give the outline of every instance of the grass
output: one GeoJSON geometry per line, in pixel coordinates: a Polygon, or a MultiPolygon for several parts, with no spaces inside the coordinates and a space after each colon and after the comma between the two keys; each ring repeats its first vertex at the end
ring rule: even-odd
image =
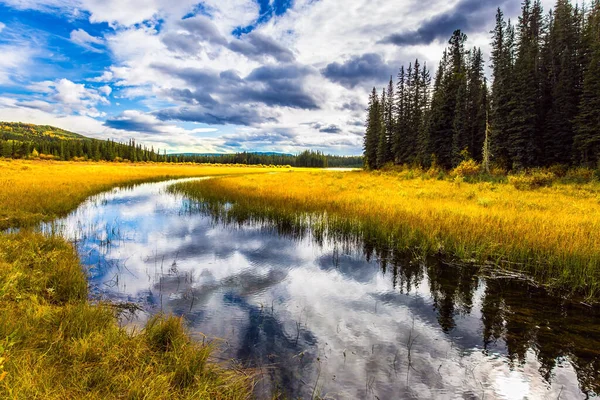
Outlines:
{"type": "Polygon", "coordinates": [[[442,253],[463,261],[492,263],[527,274],[552,288],[596,300],[600,299],[600,187],[599,183],[573,184],[554,183],[550,186],[529,190],[508,183],[506,178],[490,182],[466,183],[462,177],[440,179],[436,174],[429,176],[415,174],[411,171],[383,173],[358,171],[349,173],[329,172],[292,172],[244,177],[228,177],[198,182],[177,184],[174,189],[195,198],[220,202],[232,201],[236,206],[222,209],[224,213],[235,213],[239,216],[262,215],[273,219],[306,220],[295,216],[301,213],[316,213],[322,217],[311,227],[318,232],[343,233],[384,240],[401,249],[409,249],[420,254],[442,253]]]}
{"type": "MultiPolygon", "coordinates": [[[[87,280],[73,247],[61,238],[44,236],[29,229],[21,229],[16,233],[0,233],[0,398],[27,399],[35,398],[54,399],[117,399],[245,399],[251,396],[253,378],[243,371],[230,369],[210,361],[211,348],[192,341],[185,330],[183,321],[175,316],[156,315],[140,332],[128,332],[119,326],[115,307],[108,304],[92,304],[88,302],[87,280]]],[[[0,159],[0,229],[29,227],[68,213],[87,197],[118,185],[180,177],[258,173],[270,170],[263,168],[212,166],[90,163],[62,163],[34,161],[9,161],[0,159]]]]}
{"type": "Polygon", "coordinates": [[[36,226],[40,221],[48,221],[67,214],[88,197],[119,185],[186,177],[262,173],[274,170],[269,168],[238,166],[201,166],[193,164],[148,164],[73,162],[6,160],[0,159],[0,231],[12,227],[36,226]]]}

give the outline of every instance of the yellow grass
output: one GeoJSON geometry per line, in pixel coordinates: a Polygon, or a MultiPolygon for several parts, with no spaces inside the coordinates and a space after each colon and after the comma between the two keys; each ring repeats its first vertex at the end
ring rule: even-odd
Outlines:
{"type": "Polygon", "coordinates": [[[117,185],[172,178],[234,174],[263,173],[280,169],[274,168],[266,168],[239,166],[207,166],[191,164],[135,164],[35,161],[7,160],[0,159],[0,230],[17,226],[28,226],[66,214],[91,195],[107,190],[117,185]]]}
{"type": "Polygon", "coordinates": [[[177,189],[196,197],[232,200],[240,207],[246,207],[257,212],[277,210],[281,213],[310,212],[327,212],[328,218],[341,226],[340,219],[346,221],[345,226],[356,231],[382,232],[393,239],[397,244],[429,253],[442,252],[463,259],[498,262],[507,261],[503,265],[529,273],[543,283],[594,297],[598,296],[600,285],[600,186],[596,183],[581,185],[561,185],[533,190],[518,190],[510,184],[466,183],[459,178],[455,180],[411,179],[406,174],[354,172],[295,172],[243,177],[229,177],[177,185],[177,189]]]}
{"type": "MultiPolygon", "coordinates": [[[[107,399],[116,398],[149,399],[246,399],[251,395],[252,377],[243,372],[223,368],[208,361],[211,349],[192,342],[186,334],[181,320],[174,317],[156,316],[142,331],[132,335],[118,326],[114,308],[108,305],[90,305],[87,300],[87,282],[74,249],[62,239],[22,230],[14,234],[0,233],[0,398],[29,399],[107,399]]],[[[33,161],[9,161],[0,159],[0,230],[12,227],[25,227],[66,214],[89,196],[118,185],[153,180],[181,177],[272,172],[267,168],[149,164],[74,163],[33,161]]]]}

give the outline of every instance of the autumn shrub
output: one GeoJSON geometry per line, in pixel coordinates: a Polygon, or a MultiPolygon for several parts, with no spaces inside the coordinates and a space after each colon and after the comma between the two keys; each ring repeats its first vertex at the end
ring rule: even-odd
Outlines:
{"type": "Polygon", "coordinates": [[[451,176],[458,177],[456,176],[463,177],[472,177],[480,174],[481,170],[481,165],[472,159],[462,161],[457,167],[455,167],[451,172],[451,176]]]}
{"type": "Polygon", "coordinates": [[[551,186],[556,179],[556,175],[550,172],[536,171],[527,173],[523,173],[516,175],[511,175],[508,177],[509,183],[513,185],[516,189],[521,190],[531,190],[543,187],[547,187],[551,186]]]}

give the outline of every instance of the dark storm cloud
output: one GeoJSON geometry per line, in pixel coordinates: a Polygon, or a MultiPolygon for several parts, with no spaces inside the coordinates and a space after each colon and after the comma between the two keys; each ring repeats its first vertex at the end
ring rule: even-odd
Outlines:
{"type": "Polygon", "coordinates": [[[154,64],[152,68],[183,81],[186,87],[168,89],[164,93],[174,100],[188,105],[159,111],[155,114],[162,120],[192,121],[213,124],[255,125],[260,123],[274,120],[273,115],[263,118],[256,108],[256,104],[311,110],[319,108],[317,102],[305,88],[304,78],[318,72],[312,68],[292,63],[276,65],[262,66],[255,69],[244,79],[232,70],[217,72],[200,68],[180,68],[168,65],[154,64]]]}
{"type": "Polygon", "coordinates": [[[199,68],[194,68],[190,67],[184,68],[180,68],[169,65],[157,64],[151,64],[150,67],[163,73],[183,80],[187,84],[195,88],[202,88],[205,90],[213,90],[217,88],[219,84],[219,74],[213,71],[199,68]]]}
{"type": "Polygon", "coordinates": [[[339,109],[341,110],[348,111],[361,112],[365,111],[366,107],[366,105],[358,102],[356,101],[351,101],[343,103],[339,109]]]}
{"type": "Polygon", "coordinates": [[[247,85],[238,92],[239,101],[249,101],[258,102],[272,106],[278,106],[302,109],[317,109],[319,108],[315,100],[304,88],[303,79],[309,75],[315,73],[311,68],[294,64],[284,64],[275,66],[262,66],[252,71],[246,79],[247,85]]]}
{"type": "Polygon", "coordinates": [[[224,45],[228,42],[220,32],[217,26],[207,17],[200,15],[194,17],[181,20],[178,24],[188,32],[198,38],[209,42],[224,45]]]}
{"type": "Polygon", "coordinates": [[[120,116],[112,119],[107,119],[104,124],[106,126],[114,129],[132,131],[146,133],[162,133],[158,128],[157,124],[144,121],[136,119],[133,117],[120,116]]]}
{"type": "Polygon", "coordinates": [[[277,120],[272,116],[263,116],[256,108],[244,106],[233,106],[220,104],[212,107],[192,106],[177,107],[160,110],[154,113],[157,118],[163,121],[174,120],[186,122],[198,122],[215,125],[225,125],[229,124],[236,125],[254,125],[266,122],[273,122],[277,120]]]}
{"type": "Polygon", "coordinates": [[[270,56],[281,62],[291,62],[295,60],[294,54],[287,48],[281,45],[271,38],[257,32],[251,32],[251,33],[244,35],[239,39],[236,39],[229,43],[228,48],[233,51],[241,54],[251,59],[262,59],[265,57],[270,56]]]}
{"type": "Polygon", "coordinates": [[[327,126],[326,126],[319,129],[320,132],[327,133],[338,133],[342,132],[342,129],[336,125],[332,124],[327,126]]]}
{"type": "Polygon", "coordinates": [[[343,63],[334,62],[328,65],[322,70],[322,74],[332,81],[339,83],[345,87],[352,88],[359,84],[363,84],[366,82],[374,82],[385,81],[394,73],[395,69],[393,65],[385,63],[383,59],[379,54],[372,53],[368,53],[361,56],[354,56],[343,63]]]}
{"type": "Polygon", "coordinates": [[[162,38],[163,43],[167,46],[168,49],[175,52],[192,53],[198,52],[202,47],[201,43],[209,43],[226,46],[228,43],[224,36],[222,36],[215,24],[207,17],[200,15],[195,17],[182,20],[177,23],[177,30],[166,34],[162,38]]]}
{"type": "Polygon", "coordinates": [[[216,105],[217,103],[211,95],[207,93],[200,90],[191,91],[190,89],[182,89],[172,88],[163,91],[162,93],[176,101],[182,102],[190,104],[198,104],[206,106],[216,105]]]}
{"type": "Polygon", "coordinates": [[[302,123],[302,125],[307,125],[316,130],[323,133],[338,133],[342,132],[342,129],[338,126],[334,124],[325,124],[318,122],[310,122],[308,123],[302,123]]]}
{"type": "Polygon", "coordinates": [[[273,128],[275,129],[262,130],[251,133],[239,133],[224,135],[223,138],[234,143],[250,143],[254,145],[259,144],[297,145],[298,135],[292,131],[282,128],[273,128]]]}
{"type": "Polygon", "coordinates": [[[460,29],[467,33],[487,27],[494,14],[494,10],[498,7],[502,7],[506,0],[498,2],[497,0],[462,0],[451,10],[445,13],[436,15],[424,22],[417,30],[392,34],[382,39],[379,43],[387,43],[400,46],[409,45],[420,45],[429,44],[438,39],[444,40],[449,38],[456,29],[460,29]]]}
{"type": "Polygon", "coordinates": [[[198,52],[202,47],[202,43],[207,43],[222,46],[227,48],[234,52],[241,54],[251,59],[260,61],[267,57],[271,57],[280,62],[291,62],[295,60],[295,57],[291,50],[280,44],[272,38],[264,34],[253,31],[229,42],[221,33],[216,25],[206,16],[199,15],[192,18],[183,19],[177,23],[177,30],[166,34],[162,38],[162,40],[169,50],[176,52],[193,53],[198,52]]]}

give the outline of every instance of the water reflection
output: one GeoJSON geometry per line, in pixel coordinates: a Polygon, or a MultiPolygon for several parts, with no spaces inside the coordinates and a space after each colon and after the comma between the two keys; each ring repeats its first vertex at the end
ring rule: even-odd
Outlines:
{"type": "Polygon", "coordinates": [[[519,280],[481,278],[477,267],[447,265],[441,257],[421,259],[394,250],[375,238],[328,235],[322,230],[309,231],[309,216],[259,218],[248,214],[230,212],[232,205],[196,204],[164,190],[170,183],[153,183],[115,190],[91,199],[69,216],[44,229],[56,229],[74,241],[89,273],[93,296],[138,303],[149,313],[163,311],[184,315],[195,333],[220,341],[223,359],[234,357],[259,371],[258,397],[269,398],[273,392],[289,397],[366,399],[423,398],[586,398],[600,389],[600,319],[599,310],[553,298],[542,290],[519,280]]]}

